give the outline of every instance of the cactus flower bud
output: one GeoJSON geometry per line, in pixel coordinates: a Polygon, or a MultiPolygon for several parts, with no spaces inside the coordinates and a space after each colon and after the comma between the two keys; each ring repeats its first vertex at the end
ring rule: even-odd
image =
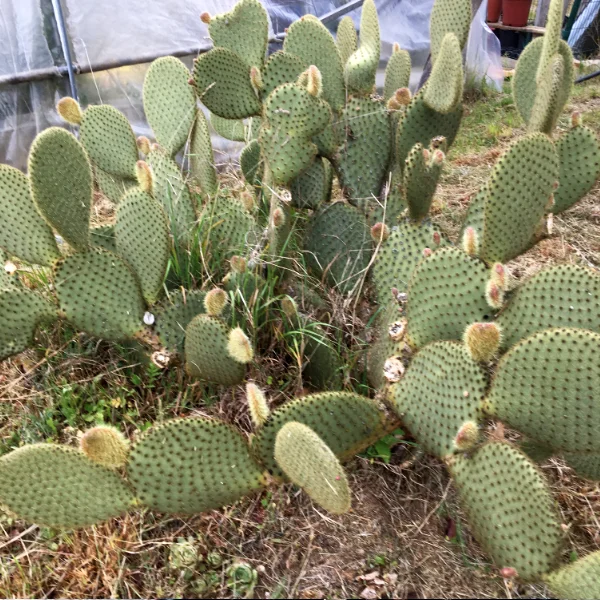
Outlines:
{"type": "Polygon", "coordinates": [[[270,415],[270,410],[265,395],[256,384],[249,382],[246,385],[246,395],[251,418],[256,428],[261,427],[268,419],[270,415]]]}
{"type": "Polygon", "coordinates": [[[281,207],[277,207],[273,212],[271,220],[271,223],[274,228],[278,228],[282,226],[285,222],[285,215],[281,207]]]}
{"type": "Polygon", "coordinates": [[[82,112],[79,103],[71,97],[64,97],[66,98],[61,98],[57,104],[57,110],[60,116],[67,122],[74,125],[79,125],[82,120],[82,112]]]}
{"type": "Polygon", "coordinates": [[[500,576],[506,579],[512,579],[518,577],[518,573],[515,568],[509,567],[505,567],[501,569],[500,570],[500,576]]]}
{"type": "Polygon", "coordinates": [[[581,112],[577,111],[574,111],[571,116],[571,126],[574,127],[578,127],[582,125],[582,117],[581,112]]]}
{"type": "Polygon", "coordinates": [[[397,100],[394,95],[387,100],[387,105],[386,105],[388,110],[399,110],[402,106],[397,100]]]}
{"type": "Polygon", "coordinates": [[[504,295],[503,291],[493,280],[489,280],[486,287],[486,300],[489,306],[494,309],[498,310],[502,307],[504,299],[504,295]]]}
{"type": "Polygon", "coordinates": [[[423,149],[422,152],[423,157],[426,163],[428,163],[431,157],[431,154],[429,150],[427,149],[423,149]]]}
{"type": "Polygon", "coordinates": [[[240,200],[247,211],[251,212],[254,208],[255,204],[253,195],[247,191],[243,191],[240,196],[240,200]]]}
{"type": "Polygon", "coordinates": [[[495,283],[502,291],[506,291],[508,284],[508,273],[507,269],[503,264],[499,263],[495,263],[492,267],[491,272],[491,281],[495,283]]]}
{"type": "Polygon", "coordinates": [[[465,328],[464,340],[467,350],[473,360],[477,362],[489,362],[497,352],[501,341],[501,328],[495,323],[474,323],[465,328]]]}
{"type": "Polygon", "coordinates": [[[150,140],[145,136],[140,136],[136,139],[136,143],[139,150],[142,154],[147,155],[150,153],[151,147],[150,140]]]}
{"type": "Polygon", "coordinates": [[[371,227],[371,236],[374,242],[377,243],[382,242],[389,238],[390,232],[389,228],[384,222],[379,222],[371,227]]]}
{"type": "Polygon", "coordinates": [[[234,273],[242,274],[242,273],[246,272],[247,267],[247,263],[246,259],[240,256],[234,255],[236,256],[231,257],[230,261],[230,265],[231,269],[234,273]]]}
{"type": "Polygon", "coordinates": [[[411,92],[410,92],[409,88],[405,87],[403,88],[399,88],[394,94],[395,100],[401,105],[407,105],[411,102],[412,98],[411,92]]]}
{"type": "Polygon", "coordinates": [[[393,46],[392,53],[396,53],[400,52],[400,47],[399,43],[395,42],[394,41],[393,46]]]}
{"type": "Polygon", "coordinates": [[[432,238],[433,240],[433,245],[437,247],[440,246],[442,238],[440,233],[434,230],[432,238]]]}
{"type": "Polygon", "coordinates": [[[462,241],[462,245],[464,252],[470,256],[477,256],[479,249],[479,242],[478,235],[476,231],[473,227],[468,227],[464,230],[462,241]]]}
{"type": "Polygon", "coordinates": [[[200,18],[202,22],[208,25],[211,21],[211,15],[207,12],[203,12],[202,14],[201,12],[200,18]]]}
{"type": "Polygon", "coordinates": [[[430,256],[431,256],[432,252],[431,248],[426,247],[425,249],[424,247],[422,254],[424,255],[422,256],[426,258],[430,256]]]}
{"type": "Polygon", "coordinates": [[[255,90],[261,90],[264,86],[260,69],[257,67],[253,66],[250,72],[250,76],[251,82],[255,90]]]}
{"type": "Polygon", "coordinates": [[[322,93],[322,75],[319,69],[314,65],[310,65],[306,72],[306,86],[307,90],[312,96],[316,97],[320,97],[322,93]]]}
{"type": "Polygon", "coordinates": [[[226,292],[219,288],[214,288],[207,293],[204,300],[204,305],[207,313],[211,316],[219,316],[223,311],[228,301],[226,292]]]}
{"type": "Polygon", "coordinates": [[[238,362],[244,364],[249,363],[254,357],[254,352],[251,343],[249,339],[241,328],[237,327],[230,332],[228,342],[228,352],[231,357],[238,362]]]}
{"type": "Polygon", "coordinates": [[[126,464],[129,451],[129,442],[125,438],[122,433],[115,428],[110,426],[99,426],[86,431],[80,440],[80,447],[82,451],[88,458],[94,462],[113,469],[120,468],[126,464]]]}
{"type": "Polygon", "coordinates": [[[466,421],[460,428],[454,440],[454,445],[457,450],[464,452],[471,450],[477,443],[479,439],[479,428],[476,422],[470,421],[466,421]]]}
{"type": "Polygon", "coordinates": [[[153,194],[153,175],[151,169],[148,164],[144,161],[141,160],[136,162],[136,175],[140,188],[145,192],[151,195],[153,194]]]}
{"type": "Polygon", "coordinates": [[[443,151],[439,149],[436,149],[433,153],[433,155],[431,161],[432,165],[434,165],[438,166],[443,164],[445,160],[445,155],[443,151]]]}

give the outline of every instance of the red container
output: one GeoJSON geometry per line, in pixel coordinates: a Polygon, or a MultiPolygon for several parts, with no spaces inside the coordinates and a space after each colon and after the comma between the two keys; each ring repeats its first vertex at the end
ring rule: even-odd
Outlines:
{"type": "Polygon", "coordinates": [[[499,22],[502,6],[502,0],[488,0],[487,11],[487,21],[493,23],[499,22]]]}
{"type": "Polygon", "coordinates": [[[527,26],[532,0],[503,0],[502,5],[503,24],[516,27],[522,27],[527,26]]]}

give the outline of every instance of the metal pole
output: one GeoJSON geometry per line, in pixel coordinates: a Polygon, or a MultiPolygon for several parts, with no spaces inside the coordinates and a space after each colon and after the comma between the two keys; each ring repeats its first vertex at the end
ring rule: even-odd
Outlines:
{"type": "Polygon", "coordinates": [[[562,39],[567,41],[569,37],[578,14],[580,5],[581,5],[581,0],[574,0],[574,2],[568,17],[564,28],[562,34],[562,39]]]}
{"type": "Polygon", "coordinates": [[[60,39],[69,79],[71,97],[78,101],[78,95],[70,49],[69,40],[66,28],[60,0],[52,0],[52,4],[59,32],[60,39]]]}
{"type": "Polygon", "coordinates": [[[586,81],[597,77],[600,76],[600,71],[597,71],[590,74],[581,77],[575,80],[575,84],[581,83],[586,81]]]}

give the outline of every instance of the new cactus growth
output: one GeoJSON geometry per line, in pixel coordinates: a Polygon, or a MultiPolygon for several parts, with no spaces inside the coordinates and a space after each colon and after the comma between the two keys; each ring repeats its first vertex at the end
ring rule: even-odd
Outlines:
{"type": "Polygon", "coordinates": [[[116,469],[125,466],[128,458],[129,450],[129,442],[125,438],[122,433],[115,428],[108,426],[97,426],[85,432],[80,440],[80,446],[83,453],[93,462],[109,468],[116,469]]]}

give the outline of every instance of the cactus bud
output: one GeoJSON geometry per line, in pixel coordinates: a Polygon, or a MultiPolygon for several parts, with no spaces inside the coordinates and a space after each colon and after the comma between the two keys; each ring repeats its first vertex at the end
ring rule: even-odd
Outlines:
{"type": "Polygon", "coordinates": [[[151,146],[150,144],[150,140],[145,136],[140,136],[136,139],[136,143],[139,150],[142,154],[147,155],[150,153],[151,146]]]}
{"type": "Polygon", "coordinates": [[[398,288],[394,287],[391,288],[391,293],[394,300],[398,300],[397,299],[399,292],[398,288]]]}
{"type": "Polygon", "coordinates": [[[409,88],[405,87],[406,88],[399,88],[394,94],[396,101],[401,105],[407,105],[411,102],[412,98],[411,92],[410,92],[409,88]]]}
{"type": "Polygon", "coordinates": [[[435,150],[439,149],[440,150],[444,152],[446,151],[447,147],[447,141],[446,137],[442,136],[436,136],[431,140],[430,147],[435,150]]]}
{"type": "Polygon", "coordinates": [[[423,148],[422,153],[425,163],[429,162],[431,155],[430,151],[428,149],[424,149],[423,148]]]}
{"type": "Polygon", "coordinates": [[[501,328],[495,323],[474,323],[465,328],[464,341],[467,349],[472,359],[477,362],[489,362],[497,352],[501,341],[501,328]]]}
{"type": "Polygon", "coordinates": [[[190,77],[188,80],[188,84],[192,86],[196,85],[195,84],[195,81],[193,77],[190,77]]]}
{"type": "Polygon", "coordinates": [[[505,567],[501,569],[500,570],[500,576],[506,579],[512,579],[518,577],[518,573],[515,568],[509,567],[505,567]]]}
{"type": "Polygon", "coordinates": [[[253,66],[251,69],[250,74],[251,82],[255,90],[260,90],[265,86],[262,79],[262,75],[260,71],[257,67],[253,66]]]}
{"type": "Polygon", "coordinates": [[[385,223],[381,222],[372,226],[371,231],[371,236],[374,242],[378,243],[384,241],[389,238],[390,232],[389,227],[385,223]]]}
{"type": "Polygon", "coordinates": [[[426,258],[430,256],[431,256],[432,252],[431,248],[426,247],[425,249],[424,247],[422,254],[424,255],[422,256],[426,258]]]}
{"type": "Polygon", "coordinates": [[[246,191],[243,191],[240,196],[240,199],[245,209],[250,212],[254,209],[254,205],[255,205],[253,196],[250,192],[246,191]]]}
{"type": "Polygon", "coordinates": [[[582,125],[582,116],[580,112],[578,111],[574,111],[571,116],[571,125],[573,128],[578,127],[582,125]]]}
{"type": "Polygon", "coordinates": [[[440,233],[434,230],[432,238],[433,240],[433,245],[437,247],[440,246],[442,238],[440,233]]]}
{"type": "Polygon", "coordinates": [[[388,110],[399,110],[402,106],[397,100],[394,95],[387,100],[387,105],[386,105],[388,110]]]}
{"type": "Polygon", "coordinates": [[[502,307],[504,298],[504,294],[502,289],[492,280],[487,282],[486,291],[486,300],[488,304],[492,308],[498,310],[502,307]]]}
{"type": "Polygon", "coordinates": [[[238,327],[230,331],[228,343],[228,352],[231,357],[238,362],[244,364],[249,363],[254,357],[254,352],[251,343],[249,339],[241,328],[238,327]]]}
{"type": "Polygon", "coordinates": [[[383,370],[385,379],[391,383],[395,383],[399,381],[402,377],[405,371],[405,367],[398,357],[391,357],[385,361],[383,370]]]}
{"type": "Polygon", "coordinates": [[[259,428],[267,421],[270,415],[270,412],[266,398],[264,394],[257,385],[249,381],[246,386],[246,395],[251,417],[255,427],[259,428]]]}
{"type": "Polygon", "coordinates": [[[231,257],[230,261],[230,265],[231,269],[234,273],[242,274],[246,271],[247,267],[247,262],[245,258],[236,255],[236,256],[231,257]]]}
{"type": "Polygon", "coordinates": [[[227,303],[227,295],[224,290],[218,288],[214,288],[207,293],[204,300],[204,305],[207,313],[211,316],[219,316],[223,311],[227,303]]]}
{"type": "Polygon", "coordinates": [[[151,170],[148,164],[144,161],[141,160],[136,162],[136,175],[140,188],[145,192],[151,195],[153,194],[153,175],[151,170]]]}
{"type": "Polygon", "coordinates": [[[271,219],[271,223],[272,227],[277,228],[281,227],[285,222],[285,215],[280,206],[273,211],[271,219]]]}
{"type": "Polygon", "coordinates": [[[400,52],[400,47],[399,43],[395,42],[394,41],[393,46],[392,53],[396,53],[400,52]]]}
{"type": "Polygon", "coordinates": [[[406,332],[407,322],[406,318],[396,322],[391,325],[388,330],[388,335],[393,341],[398,342],[403,338],[406,332]]]}
{"type": "Polygon", "coordinates": [[[436,149],[433,153],[432,159],[431,160],[431,164],[434,165],[438,166],[443,164],[445,160],[445,155],[443,151],[439,149],[436,149]]]}
{"type": "Polygon", "coordinates": [[[200,18],[202,22],[208,25],[211,21],[211,15],[207,12],[203,12],[202,14],[201,12],[200,18]]]}
{"type": "Polygon", "coordinates": [[[476,256],[478,252],[479,248],[479,244],[478,235],[476,231],[473,227],[467,227],[464,232],[462,240],[462,245],[464,252],[470,256],[476,256]]]}
{"type": "Polygon", "coordinates": [[[506,291],[508,284],[508,272],[506,268],[503,264],[499,263],[495,263],[492,267],[491,272],[491,281],[497,285],[502,291],[506,291]]]}
{"type": "Polygon", "coordinates": [[[57,105],[57,110],[62,119],[71,124],[78,125],[82,122],[82,112],[79,103],[71,97],[65,97],[60,99],[57,105]]]}
{"type": "Polygon", "coordinates": [[[479,429],[477,423],[470,421],[466,421],[460,428],[454,440],[454,445],[457,450],[464,452],[471,450],[477,443],[479,439],[479,429]]]}
{"type": "Polygon", "coordinates": [[[151,146],[151,151],[159,151],[161,150],[161,146],[157,143],[152,143],[151,146]]]}
{"type": "Polygon", "coordinates": [[[113,427],[109,426],[99,426],[91,429],[84,433],[80,441],[80,448],[87,457],[94,462],[109,468],[116,469],[126,465],[129,449],[129,444],[120,431],[113,427]]]}

